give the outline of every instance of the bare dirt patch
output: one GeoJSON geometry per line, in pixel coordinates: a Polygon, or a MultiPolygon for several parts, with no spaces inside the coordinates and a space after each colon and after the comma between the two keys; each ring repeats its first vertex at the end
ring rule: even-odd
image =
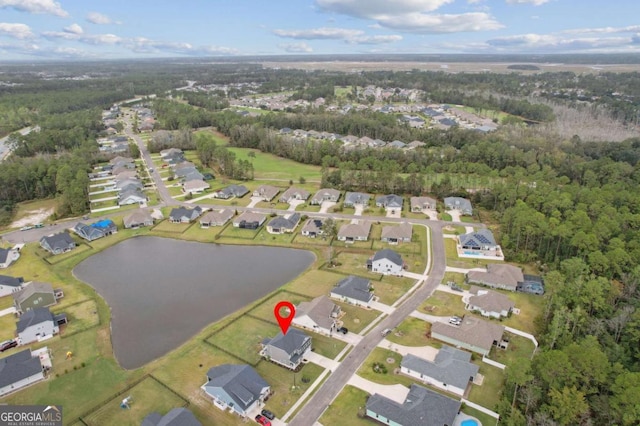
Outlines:
{"type": "Polygon", "coordinates": [[[34,225],[43,222],[54,213],[54,208],[41,208],[36,210],[30,210],[26,212],[26,216],[11,223],[10,227],[17,227],[17,228],[29,225],[34,225]]]}

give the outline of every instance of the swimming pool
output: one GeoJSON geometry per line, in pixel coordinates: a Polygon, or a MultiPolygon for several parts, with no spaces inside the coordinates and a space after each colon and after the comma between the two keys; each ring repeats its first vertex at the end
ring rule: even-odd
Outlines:
{"type": "Polygon", "coordinates": [[[479,426],[479,422],[474,419],[465,419],[467,420],[463,420],[460,425],[463,426],[479,426]]]}

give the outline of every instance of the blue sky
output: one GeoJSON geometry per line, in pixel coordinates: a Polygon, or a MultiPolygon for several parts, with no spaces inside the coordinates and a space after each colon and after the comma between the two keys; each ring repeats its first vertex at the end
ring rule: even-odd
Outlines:
{"type": "Polygon", "coordinates": [[[289,54],[376,53],[640,53],[640,0],[290,0],[184,0],[180,1],[120,0],[101,1],[87,0],[0,0],[0,60],[81,58],[85,59],[289,54]]]}

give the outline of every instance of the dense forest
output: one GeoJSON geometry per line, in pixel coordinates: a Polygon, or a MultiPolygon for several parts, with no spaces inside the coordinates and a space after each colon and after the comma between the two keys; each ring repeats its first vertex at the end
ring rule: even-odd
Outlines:
{"type": "MultiPolygon", "coordinates": [[[[244,117],[224,109],[226,99],[219,92],[213,97],[186,94],[181,100],[155,99],[153,106],[161,127],[176,133],[158,133],[150,147],[156,151],[175,142],[196,149],[202,162],[238,179],[250,179],[254,169],[250,161],[238,161],[229,150],[209,140],[190,136],[192,127],[214,126],[229,137],[233,146],[254,148],[305,163],[323,166],[323,185],[352,190],[444,196],[471,192],[472,201],[492,220],[508,260],[535,265],[545,277],[544,311],[536,323],[540,347],[535,357],[508,367],[502,400],[496,408],[504,425],[640,425],[640,191],[640,137],[615,143],[591,141],[555,134],[538,127],[506,126],[488,135],[453,127],[447,131],[410,129],[388,115],[373,113],[332,115],[319,110],[244,117]],[[421,141],[427,145],[413,150],[383,149],[344,150],[340,142],[318,141],[297,142],[278,133],[283,126],[390,140],[421,141]],[[452,176],[469,178],[453,182],[452,176]]],[[[568,73],[545,73],[533,75],[460,74],[405,72],[338,73],[266,70],[254,64],[188,65],[127,64],[111,63],[95,75],[88,64],[81,64],[75,74],[87,75],[88,79],[71,79],[74,74],[61,66],[51,66],[45,76],[11,68],[1,78],[16,84],[0,87],[0,113],[6,134],[26,125],[40,125],[40,132],[10,138],[14,153],[0,165],[0,198],[3,204],[0,220],[8,221],[16,202],[56,196],[61,200],[59,215],[84,213],[87,207],[87,171],[100,159],[94,139],[101,133],[100,110],[115,102],[138,94],[163,93],[193,80],[210,83],[261,82],[260,92],[292,90],[293,96],[302,98],[329,93],[329,85],[375,85],[424,89],[430,97],[462,96],[465,102],[475,99],[515,110],[537,105],[531,95],[560,102],[590,102],[606,108],[631,125],[638,119],[638,73],[579,75],[568,73]]],[[[531,107],[534,114],[548,114],[545,108],[531,107]]]]}

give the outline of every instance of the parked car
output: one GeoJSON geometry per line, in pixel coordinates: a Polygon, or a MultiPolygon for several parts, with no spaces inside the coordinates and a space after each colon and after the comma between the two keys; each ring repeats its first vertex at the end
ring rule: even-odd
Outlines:
{"type": "Polygon", "coordinates": [[[449,321],[450,324],[458,326],[461,325],[463,319],[457,316],[454,316],[450,318],[449,321]]]}
{"type": "Polygon", "coordinates": [[[343,334],[347,334],[348,333],[348,329],[345,327],[341,327],[337,329],[337,331],[343,334]]]}
{"type": "Polygon", "coordinates": [[[25,231],[35,228],[32,226],[22,226],[24,227],[20,228],[21,231],[25,231]]]}
{"type": "Polygon", "coordinates": [[[264,426],[271,426],[271,422],[264,416],[260,414],[259,414],[255,417],[255,421],[260,424],[264,426]]]}
{"type": "Polygon", "coordinates": [[[268,410],[264,409],[261,411],[261,415],[265,417],[270,420],[276,419],[275,418],[275,414],[268,410]]]}
{"type": "Polygon", "coordinates": [[[40,223],[39,223],[35,225],[35,228],[43,228],[44,226],[44,224],[40,223]]]}
{"type": "Polygon", "coordinates": [[[18,346],[18,344],[16,340],[8,340],[1,343],[0,344],[0,352],[3,352],[11,348],[18,346]]]}
{"type": "Polygon", "coordinates": [[[385,337],[392,332],[392,329],[387,329],[389,328],[385,329],[381,333],[383,337],[385,337]]]}

